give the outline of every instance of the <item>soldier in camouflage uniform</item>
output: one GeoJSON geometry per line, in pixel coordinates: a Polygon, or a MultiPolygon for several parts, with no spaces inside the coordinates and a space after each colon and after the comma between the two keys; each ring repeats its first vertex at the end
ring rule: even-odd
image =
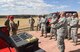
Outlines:
{"type": "Polygon", "coordinates": [[[29,20],[30,28],[31,31],[34,30],[34,25],[35,21],[32,16],[31,16],[29,20]]]}
{"type": "Polygon", "coordinates": [[[44,15],[43,18],[42,16],[40,21],[41,25],[41,38],[45,32],[45,39],[47,37],[46,26],[47,21],[44,15]]]}
{"type": "Polygon", "coordinates": [[[37,31],[40,30],[40,24],[41,16],[39,16],[37,20],[38,20],[37,25],[37,31]]]}
{"type": "Polygon", "coordinates": [[[70,27],[70,23],[72,15],[70,12],[70,14],[68,13],[66,14],[67,22],[67,29],[68,35],[67,36],[69,41],[71,37],[70,31],[71,33],[70,27]]]}
{"type": "Polygon", "coordinates": [[[19,27],[20,24],[20,21],[18,19],[17,23],[19,27]]]}
{"type": "Polygon", "coordinates": [[[7,16],[7,20],[6,20],[4,25],[7,27],[9,32],[10,32],[10,28],[9,24],[10,20],[9,21],[9,16],[7,16]]]}
{"type": "Polygon", "coordinates": [[[57,41],[58,47],[60,51],[61,52],[65,52],[65,46],[64,42],[65,36],[65,29],[66,25],[65,27],[66,19],[64,15],[60,15],[62,16],[59,18],[57,25],[56,23],[57,33],[57,41]]]}
{"type": "Polygon", "coordinates": [[[57,24],[58,18],[55,13],[52,17],[50,24],[51,24],[51,28],[50,32],[51,34],[50,38],[51,40],[54,32],[55,38],[56,41],[57,39],[57,33],[56,35],[57,29],[55,27],[56,22],[57,24]]]}
{"type": "Polygon", "coordinates": [[[10,31],[13,33],[10,35],[16,35],[17,34],[18,26],[19,25],[14,22],[14,16],[10,16],[10,31]]]}
{"type": "Polygon", "coordinates": [[[78,20],[79,22],[78,17],[76,13],[74,13],[71,21],[70,22],[71,31],[71,35],[72,39],[75,44],[74,45],[78,44],[77,43],[77,37],[78,25],[78,20]]]}

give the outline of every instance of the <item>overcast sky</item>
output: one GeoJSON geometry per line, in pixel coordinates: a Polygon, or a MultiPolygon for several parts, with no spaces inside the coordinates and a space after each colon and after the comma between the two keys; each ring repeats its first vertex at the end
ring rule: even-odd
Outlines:
{"type": "Polygon", "coordinates": [[[0,15],[1,15],[5,14],[3,15],[11,14],[43,14],[50,13],[58,11],[62,11],[69,10],[80,11],[80,0],[0,0],[0,15]]]}

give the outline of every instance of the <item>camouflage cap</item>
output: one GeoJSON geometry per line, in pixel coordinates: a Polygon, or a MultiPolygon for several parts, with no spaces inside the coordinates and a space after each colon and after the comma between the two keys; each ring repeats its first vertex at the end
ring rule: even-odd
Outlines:
{"type": "Polygon", "coordinates": [[[55,14],[51,15],[54,17],[57,15],[55,14]]]}
{"type": "Polygon", "coordinates": [[[69,15],[69,13],[66,13],[66,15],[69,15]]]}
{"type": "Polygon", "coordinates": [[[73,15],[76,15],[76,13],[73,13],[73,15]]]}

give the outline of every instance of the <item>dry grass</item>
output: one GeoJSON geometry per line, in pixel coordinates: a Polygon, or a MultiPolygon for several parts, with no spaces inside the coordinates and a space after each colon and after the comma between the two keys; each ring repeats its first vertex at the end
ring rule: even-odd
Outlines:
{"type": "MultiPolygon", "coordinates": [[[[16,24],[19,19],[20,22],[19,29],[25,28],[29,27],[29,18],[15,18],[14,20],[16,24]]],[[[6,18],[0,18],[0,26],[4,26],[4,22],[6,21],[6,18]]],[[[37,24],[37,17],[34,17],[35,21],[35,25],[34,23],[35,27],[37,24]]]]}

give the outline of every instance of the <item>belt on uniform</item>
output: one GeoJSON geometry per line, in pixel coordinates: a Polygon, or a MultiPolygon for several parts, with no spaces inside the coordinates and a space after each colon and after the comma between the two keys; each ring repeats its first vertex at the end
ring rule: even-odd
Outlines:
{"type": "Polygon", "coordinates": [[[78,26],[71,26],[73,28],[78,26]]]}
{"type": "Polygon", "coordinates": [[[70,26],[70,24],[67,25],[70,26]]]}

